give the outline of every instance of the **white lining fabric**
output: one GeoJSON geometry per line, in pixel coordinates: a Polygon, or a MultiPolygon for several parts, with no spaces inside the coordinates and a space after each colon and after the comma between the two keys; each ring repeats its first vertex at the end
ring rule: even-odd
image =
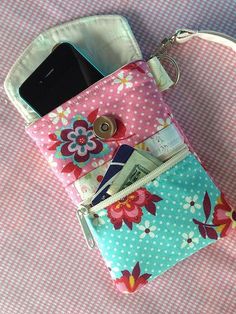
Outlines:
{"type": "MultiPolygon", "coordinates": [[[[19,88],[22,84],[42,62],[51,52],[53,47],[60,42],[69,42],[80,47],[97,67],[106,75],[111,73],[129,62],[142,59],[142,53],[126,18],[119,15],[97,15],[77,19],[54,27],[49,29],[37,36],[25,50],[12,67],[9,72],[5,80],[4,85],[5,90],[9,98],[28,125],[39,118],[39,117],[23,99],[19,96],[19,88]]],[[[236,48],[235,39],[220,33],[208,31],[191,31],[185,30],[176,39],[176,43],[183,43],[195,37],[199,37],[206,40],[216,42],[232,48],[234,51],[236,48]]],[[[173,83],[158,59],[154,57],[148,61],[149,66],[158,86],[161,91],[168,89],[173,83]]]]}
{"type": "Polygon", "coordinates": [[[138,44],[127,21],[124,17],[117,15],[97,15],[78,19],[59,25],[47,30],[34,39],[30,45],[25,50],[12,67],[5,80],[4,85],[8,97],[27,123],[28,124],[37,119],[37,115],[19,95],[19,87],[50,53],[55,44],[62,42],[69,42],[73,44],[78,44],[80,47],[103,73],[107,75],[114,71],[125,64],[135,60],[142,59],[142,54],[138,44]]]}

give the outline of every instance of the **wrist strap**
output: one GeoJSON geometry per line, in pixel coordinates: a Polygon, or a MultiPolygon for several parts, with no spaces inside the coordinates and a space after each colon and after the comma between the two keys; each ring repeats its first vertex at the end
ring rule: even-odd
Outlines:
{"type": "Polygon", "coordinates": [[[205,30],[199,31],[195,31],[184,29],[182,30],[178,30],[176,33],[176,43],[180,43],[180,44],[188,41],[195,37],[197,37],[208,41],[213,42],[220,44],[221,44],[236,51],[236,39],[225,34],[218,32],[205,30]]]}
{"type": "Polygon", "coordinates": [[[225,34],[213,31],[204,30],[200,31],[195,31],[187,29],[180,29],[175,32],[175,34],[168,38],[164,39],[151,56],[150,58],[158,58],[159,60],[166,59],[175,67],[176,75],[173,85],[171,87],[176,85],[178,83],[180,76],[180,70],[178,65],[176,61],[172,57],[168,55],[168,50],[172,45],[177,44],[182,44],[196,37],[200,38],[207,41],[216,43],[221,44],[231,49],[236,52],[236,39],[225,34]]]}

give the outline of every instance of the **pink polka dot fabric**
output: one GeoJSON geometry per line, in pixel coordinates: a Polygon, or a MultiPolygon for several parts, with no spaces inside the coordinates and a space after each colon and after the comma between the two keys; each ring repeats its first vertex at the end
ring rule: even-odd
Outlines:
{"type": "Polygon", "coordinates": [[[40,119],[27,128],[28,133],[36,143],[48,161],[54,172],[69,192],[75,189],[67,188],[76,180],[89,172],[98,166],[100,161],[106,162],[111,159],[119,145],[126,143],[132,146],[141,142],[166,126],[166,121],[171,122],[173,118],[169,109],[163,100],[161,94],[158,89],[147,64],[143,61],[136,61],[125,66],[94,84],[84,91],[40,119]],[[102,116],[105,115],[115,117],[117,124],[117,131],[112,139],[100,141],[96,137],[93,130],[93,123],[97,116],[102,116]],[[83,136],[91,137],[91,141],[87,144],[95,147],[93,151],[89,146],[84,146],[87,153],[78,152],[80,155],[88,153],[84,158],[75,158],[76,151],[71,148],[74,142],[70,136],[76,137],[72,127],[81,128],[81,139],[84,140],[83,136]],[[87,135],[91,132],[91,136],[87,135]]]}
{"type": "MultiPolygon", "coordinates": [[[[1,46],[0,53],[1,59],[0,120],[1,149],[0,240],[0,314],[39,314],[44,313],[67,314],[96,314],[100,313],[119,314],[223,314],[235,314],[236,303],[235,294],[236,270],[236,235],[233,234],[198,252],[174,267],[135,294],[127,296],[121,294],[112,286],[109,274],[98,250],[88,250],[83,238],[81,230],[75,217],[75,207],[72,203],[40,153],[24,130],[24,121],[10,102],[4,92],[3,82],[11,66],[26,47],[39,33],[55,25],[80,17],[98,14],[108,14],[117,13],[127,17],[146,59],[161,40],[181,27],[192,29],[211,29],[235,36],[235,4],[233,0],[203,1],[199,0],[167,1],[136,1],[98,0],[74,1],[30,0],[26,1],[2,0],[0,4],[1,20],[1,46]]],[[[236,206],[235,153],[235,126],[232,119],[236,114],[235,98],[236,84],[233,62],[235,55],[232,51],[214,43],[208,43],[197,38],[185,44],[174,47],[170,53],[178,62],[182,75],[179,83],[175,88],[165,92],[163,97],[174,113],[189,139],[214,178],[234,206],[236,206]]]]}

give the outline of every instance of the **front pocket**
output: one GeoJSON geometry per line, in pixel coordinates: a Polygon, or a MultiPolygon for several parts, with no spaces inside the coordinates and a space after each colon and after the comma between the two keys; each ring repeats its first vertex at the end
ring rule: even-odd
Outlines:
{"type": "Polygon", "coordinates": [[[62,182],[64,186],[69,186],[77,179],[83,176],[101,164],[111,159],[118,146],[125,143],[132,146],[142,142],[156,132],[156,131],[165,127],[167,122],[170,123],[173,119],[168,107],[163,101],[161,94],[158,90],[147,64],[143,61],[138,61],[129,64],[116,71],[112,74],[104,78],[73,98],[54,110],[31,125],[27,129],[28,134],[32,137],[50,164],[56,175],[62,182]],[[96,118],[103,115],[115,117],[117,125],[117,131],[113,137],[107,140],[101,140],[94,135],[93,125],[96,118]]]}
{"type": "Polygon", "coordinates": [[[226,225],[221,223],[218,216],[219,212],[225,211],[225,216],[229,224],[233,218],[233,213],[220,192],[194,155],[190,154],[171,168],[131,193],[98,211],[90,210],[90,214],[86,218],[92,233],[107,265],[110,269],[111,275],[118,289],[124,292],[132,292],[156,277],[180,261],[223,236],[226,225]]]}
{"type": "MultiPolygon", "coordinates": [[[[123,190],[120,191],[113,195],[96,205],[92,207],[87,205],[87,207],[90,207],[89,210],[90,213],[94,213],[98,212],[102,209],[123,198],[145,185],[173,167],[181,161],[187,156],[191,153],[185,144],[185,147],[178,153],[170,159],[151,172],[147,175],[136,182],[132,184],[123,190]]],[[[85,203],[89,203],[88,199],[85,203]]],[[[82,203],[81,206],[83,206],[82,203]]]]}

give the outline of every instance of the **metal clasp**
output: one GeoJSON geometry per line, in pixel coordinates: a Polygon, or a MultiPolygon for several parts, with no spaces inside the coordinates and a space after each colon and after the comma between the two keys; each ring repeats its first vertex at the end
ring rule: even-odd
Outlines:
{"type": "Polygon", "coordinates": [[[176,38],[176,34],[172,35],[171,37],[165,38],[161,41],[160,45],[158,46],[154,52],[150,57],[151,58],[155,56],[159,58],[164,55],[166,55],[168,47],[172,46],[175,42],[176,38]]]}
{"type": "Polygon", "coordinates": [[[151,58],[155,56],[159,57],[167,54],[169,48],[175,44],[181,39],[187,38],[197,33],[197,32],[192,30],[186,29],[178,29],[172,36],[165,38],[161,41],[160,45],[159,45],[151,56],[151,58]]]}
{"type": "Polygon", "coordinates": [[[194,33],[190,30],[184,29],[179,29],[181,30],[177,30],[174,35],[171,36],[163,39],[160,44],[153,53],[150,58],[152,58],[156,56],[160,61],[165,59],[166,60],[174,66],[176,74],[175,76],[174,83],[172,86],[175,86],[178,82],[180,78],[180,69],[177,63],[174,58],[169,55],[168,52],[169,48],[173,46],[177,42],[176,39],[183,36],[188,36],[193,34],[194,33]]]}

